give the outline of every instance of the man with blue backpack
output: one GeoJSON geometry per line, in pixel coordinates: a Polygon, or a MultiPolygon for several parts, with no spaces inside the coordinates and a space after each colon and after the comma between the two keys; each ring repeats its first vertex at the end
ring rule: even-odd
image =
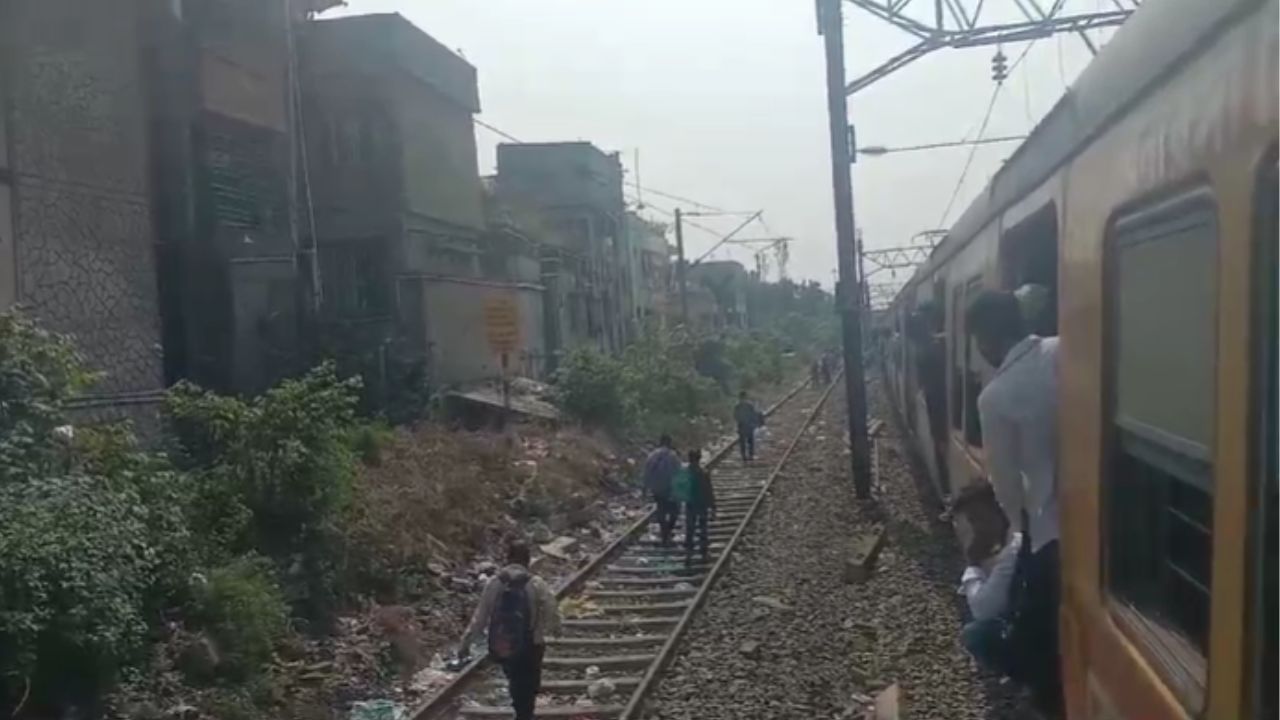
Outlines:
{"type": "Polygon", "coordinates": [[[491,659],[500,664],[508,680],[509,689],[516,720],[534,720],[536,697],[539,690],[546,638],[559,632],[560,620],[559,608],[553,592],[544,580],[529,571],[531,556],[528,544],[514,540],[507,549],[507,565],[486,584],[478,606],[461,641],[459,657],[464,657],[483,627],[488,628],[488,654],[491,659]]]}

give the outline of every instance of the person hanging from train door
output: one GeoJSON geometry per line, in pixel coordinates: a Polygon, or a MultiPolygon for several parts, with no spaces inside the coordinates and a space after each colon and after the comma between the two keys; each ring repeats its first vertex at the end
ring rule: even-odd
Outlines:
{"type": "Polygon", "coordinates": [[[941,321],[936,305],[931,301],[923,301],[909,319],[907,327],[909,339],[915,348],[916,358],[917,382],[923,394],[930,435],[932,440],[935,462],[943,487],[949,488],[946,459],[946,354],[945,341],[938,331],[941,321]]]}
{"type": "Polygon", "coordinates": [[[1021,532],[1009,532],[1010,525],[997,502],[991,485],[984,481],[965,486],[957,493],[950,506],[950,514],[967,538],[964,549],[967,565],[962,575],[958,592],[966,598],[971,618],[961,631],[961,644],[984,669],[1017,680],[1023,680],[1021,671],[1026,665],[1010,645],[1012,597],[1018,592],[1019,562],[1025,570],[1025,553],[1021,532]]]}
{"type": "Polygon", "coordinates": [[[996,370],[977,400],[983,435],[984,455],[992,489],[1012,529],[1020,531],[1029,549],[1012,613],[1010,644],[1025,665],[1025,675],[1038,707],[1054,715],[1061,706],[1058,642],[1058,606],[1060,591],[1059,528],[1056,470],[1057,460],[1057,337],[1043,338],[1026,332],[1019,300],[1013,293],[988,290],[978,295],[966,311],[966,325],[985,360],[996,370]]]}

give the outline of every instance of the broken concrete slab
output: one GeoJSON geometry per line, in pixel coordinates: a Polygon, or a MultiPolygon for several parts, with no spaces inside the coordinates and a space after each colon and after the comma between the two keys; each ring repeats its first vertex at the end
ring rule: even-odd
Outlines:
{"type": "Polygon", "coordinates": [[[858,536],[854,541],[851,556],[846,560],[843,571],[843,580],[847,583],[861,583],[869,579],[874,568],[875,561],[885,542],[885,531],[883,526],[876,526],[869,531],[858,536]]]}
{"type": "Polygon", "coordinates": [[[868,720],[900,720],[900,690],[898,684],[894,683],[876,695],[873,709],[868,715],[868,720]]]}

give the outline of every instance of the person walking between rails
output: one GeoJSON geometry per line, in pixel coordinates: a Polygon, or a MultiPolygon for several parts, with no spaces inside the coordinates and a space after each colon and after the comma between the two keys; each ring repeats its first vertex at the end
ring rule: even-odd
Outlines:
{"type": "Polygon", "coordinates": [[[1061,705],[1058,640],[1058,608],[1060,593],[1059,523],[1056,470],[1057,362],[1058,338],[1042,338],[1025,331],[1020,304],[1013,293],[988,290],[979,295],[966,311],[966,326],[976,340],[981,355],[997,370],[977,399],[983,437],[984,454],[994,494],[1012,528],[1020,530],[1027,554],[1020,582],[1022,589],[1014,605],[1010,641],[1013,651],[1025,662],[1025,677],[1038,707],[1051,715],[1059,714],[1061,705]]]}
{"type": "Polygon", "coordinates": [[[701,450],[693,449],[688,452],[688,463],[677,476],[673,486],[675,496],[685,504],[685,536],[686,568],[692,567],[692,563],[695,538],[699,543],[702,561],[706,563],[709,559],[709,517],[714,516],[716,511],[716,502],[709,470],[701,465],[701,450]]]}
{"type": "Polygon", "coordinates": [[[748,400],[746,391],[740,391],[739,400],[733,411],[734,419],[737,427],[738,441],[741,457],[744,462],[754,461],[755,451],[755,430],[763,424],[763,414],[748,400]]]}
{"type": "Polygon", "coordinates": [[[539,690],[546,638],[559,633],[560,613],[554,594],[547,583],[529,571],[531,556],[528,544],[515,540],[507,548],[507,565],[487,583],[470,623],[460,642],[459,657],[465,657],[484,626],[488,631],[488,653],[491,659],[500,664],[506,676],[516,720],[534,720],[536,697],[539,690]]]}
{"type": "Polygon", "coordinates": [[[672,481],[681,468],[680,458],[673,448],[672,438],[665,434],[660,437],[659,445],[647,456],[643,469],[643,480],[645,488],[651,493],[655,503],[662,545],[666,547],[670,547],[672,532],[679,515],[679,503],[672,495],[672,481]]]}

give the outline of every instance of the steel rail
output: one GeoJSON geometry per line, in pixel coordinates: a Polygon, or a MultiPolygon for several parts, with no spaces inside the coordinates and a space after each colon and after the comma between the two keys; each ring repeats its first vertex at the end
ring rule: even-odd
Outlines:
{"type": "MultiPolygon", "coordinates": [[[[615,557],[654,522],[657,508],[652,508],[635,521],[620,535],[554,590],[556,599],[561,600],[574,594],[610,560],[615,557]]],[[[486,656],[480,656],[460,670],[458,675],[431,697],[409,713],[410,720],[432,720],[449,709],[460,694],[472,685],[493,664],[486,656]]],[[[771,416],[810,384],[810,379],[805,379],[765,410],[765,417],[771,416]]],[[[717,449],[707,461],[707,467],[711,468],[720,463],[738,445],[735,439],[717,449]]],[[[829,387],[823,394],[819,408],[831,391],[829,387]]],[[[794,440],[787,452],[788,457],[794,445],[794,440]]],[[[812,421],[811,415],[804,428],[812,421]]],[[[722,554],[721,561],[728,555],[722,554]]]]}
{"type": "Polygon", "coordinates": [[[716,581],[728,566],[733,551],[762,505],[779,475],[817,416],[825,405],[833,390],[840,382],[844,374],[842,369],[835,379],[823,392],[815,406],[796,433],[756,497],[749,510],[724,548],[685,612],[671,632],[620,716],[620,720],[637,720],[647,695],[656,687],[659,676],[672,659],[682,637],[695,616],[707,599],[716,581]]]}

